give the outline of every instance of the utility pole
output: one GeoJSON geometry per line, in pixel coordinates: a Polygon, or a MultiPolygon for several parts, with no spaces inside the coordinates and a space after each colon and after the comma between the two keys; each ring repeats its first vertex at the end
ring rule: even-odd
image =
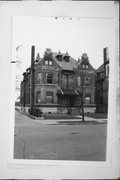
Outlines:
{"type": "Polygon", "coordinates": [[[30,114],[33,115],[34,103],[34,67],[35,53],[35,46],[32,46],[31,49],[31,77],[30,90],[30,114]]]}
{"type": "Polygon", "coordinates": [[[26,73],[23,73],[24,79],[23,81],[24,85],[24,95],[23,98],[24,96],[23,100],[23,104],[24,110],[25,112],[26,100],[26,73]]]}
{"type": "MultiPolygon", "coordinates": [[[[69,108],[69,97],[67,95],[67,111],[69,111],[68,106],[69,108]]],[[[66,74],[67,80],[67,91],[68,89],[68,74],[66,74]]]]}
{"type": "Polygon", "coordinates": [[[82,122],[86,121],[84,119],[84,78],[82,74],[81,76],[81,92],[82,90],[81,97],[81,103],[82,117],[82,122]]]}

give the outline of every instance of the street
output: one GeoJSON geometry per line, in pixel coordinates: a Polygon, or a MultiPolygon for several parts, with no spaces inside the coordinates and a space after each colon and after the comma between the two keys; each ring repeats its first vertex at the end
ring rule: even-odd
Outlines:
{"type": "MultiPolygon", "coordinates": [[[[107,124],[102,122],[92,121],[87,121],[87,123],[83,123],[78,119],[67,120],[69,119],[63,120],[36,120],[29,117],[25,115],[18,111],[15,111],[15,123],[14,146],[14,159],[34,159],[67,160],[72,160],[95,161],[105,161],[106,155],[106,142],[107,124]]],[[[85,117],[85,120],[91,118],[85,117]]]]}

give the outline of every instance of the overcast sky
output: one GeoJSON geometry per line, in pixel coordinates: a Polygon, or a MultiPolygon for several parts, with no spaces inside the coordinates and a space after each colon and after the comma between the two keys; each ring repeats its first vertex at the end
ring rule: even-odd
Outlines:
{"type": "Polygon", "coordinates": [[[24,72],[29,65],[30,67],[31,57],[31,45],[35,45],[36,56],[38,52],[42,58],[44,52],[46,48],[51,48],[53,52],[57,52],[60,50],[63,54],[68,50],[69,55],[76,59],[76,60],[81,57],[82,53],[87,53],[89,58],[90,62],[94,68],[98,68],[103,62],[103,48],[108,46],[109,50],[109,56],[111,56],[112,51],[114,47],[114,23],[113,19],[87,18],[79,18],[81,19],[75,18],[72,19],[68,18],[60,18],[56,19],[53,17],[25,16],[23,17],[21,16],[13,18],[13,34],[12,39],[13,47],[12,45],[13,51],[13,59],[17,56],[17,60],[20,60],[22,62],[20,72],[24,72]],[[16,53],[16,47],[20,46],[20,47],[16,53]]]}

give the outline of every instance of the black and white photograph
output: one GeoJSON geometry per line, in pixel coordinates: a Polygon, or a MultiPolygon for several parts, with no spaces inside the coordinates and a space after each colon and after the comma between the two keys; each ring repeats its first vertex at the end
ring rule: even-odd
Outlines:
{"type": "Polygon", "coordinates": [[[4,169],[1,176],[6,178],[10,177],[14,179],[19,178],[75,178],[106,178],[118,176],[118,162],[114,159],[119,159],[118,150],[119,133],[118,110],[119,99],[118,76],[118,43],[117,14],[118,10],[115,1],[81,1],[70,2],[65,1],[57,2],[25,1],[23,2],[8,2],[1,3],[0,9],[2,10],[0,15],[2,22],[1,30],[2,34],[1,39],[3,43],[1,53],[2,67],[0,71],[3,83],[1,86],[1,93],[3,100],[1,100],[2,116],[0,115],[2,122],[1,128],[2,136],[0,136],[1,148],[1,155],[5,157],[5,161],[2,159],[4,169]]]}
{"type": "Polygon", "coordinates": [[[106,161],[107,124],[109,80],[109,64],[111,57],[113,46],[112,41],[114,36],[113,31],[113,22],[109,19],[99,19],[56,17],[15,17],[13,20],[13,39],[14,51],[16,59],[16,74],[15,91],[16,95],[15,102],[15,121],[14,144],[14,159],[31,159],[60,160],[91,161],[106,161]]]}

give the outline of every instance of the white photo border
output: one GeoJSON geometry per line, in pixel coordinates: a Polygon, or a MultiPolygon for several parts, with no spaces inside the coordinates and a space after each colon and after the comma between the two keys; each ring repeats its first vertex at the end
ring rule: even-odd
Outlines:
{"type": "MultiPolygon", "coordinates": [[[[59,174],[51,174],[49,171],[48,176],[51,177],[55,177],[60,178],[67,177],[71,177],[78,178],[82,176],[82,178],[87,177],[85,178],[96,177],[107,177],[107,178],[111,177],[115,177],[118,175],[118,171],[112,172],[110,170],[116,170],[118,164],[117,161],[116,156],[118,156],[118,150],[115,151],[115,147],[118,146],[118,141],[119,137],[117,135],[119,134],[117,124],[119,125],[118,120],[118,112],[116,108],[118,108],[118,104],[116,103],[118,94],[118,84],[115,84],[119,79],[117,74],[118,70],[118,66],[119,66],[118,62],[119,57],[116,47],[118,50],[118,46],[116,46],[116,41],[118,41],[116,37],[116,26],[115,28],[115,47],[114,51],[113,60],[110,60],[110,69],[109,92],[109,104],[108,113],[107,136],[107,160],[104,162],[82,161],[78,162],[74,161],[38,160],[17,160],[13,158],[14,140],[14,112],[14,101],[13,101],[15,93],[15,64],[11,64],[12,59],[13,55],[12,48],[12,20],[14,16],[45,16],[46,11],[44,12],[44,8],[48,8],[50,13],[47,14],[46,17],[54,16],[60,15],[72,17],[77,15],[69,12],[73,5],[77,6],[81,2],[55,2],[51,3],[33,2],[24,2],[18,3],[18,8],[16,3],[3,3],[3,9],[7,9],[11,8],[8,14],[6,15],[3,13],[6,19],[5,20],[8,27],[9,25],[9,33],[10,33],[8,41],[10,46],[8,55],[9,59],[7,62],[9,62],[10,84],[9,82],[10,88],[10,98],[8,102],[9,110],[9,120],[7,120],[9,127],[8,126],[9,133],[7,141],[9,144],[9,149],[7,146],[7,157],[5,157],[5,162],[7,161],[6,167],[4,165],[3,172],[4,170],[3,176],[7,177],[14,178],[18,176],[28,178],[32,177],[36,178],[47,177],[45,173],[46,169],[51,169],[51,167],[56,168],[57,172],[61,172],[60,167],[61,169],[64,167],[68,173],[68,169],[75,168],[77,169],[72,172],[69,171],[70,174],[63,173],[63,175],[59,174]],[[53,6],[52,11],[59,7],[59,3],[65,6],[65,10],[68,9],[67,16],[65,11],[57,13],[55,10],[55,15],[50,10],[52,4],[53,6]],[[12,169],[15,173],[15,169],[19,170],[16,175],[9,172],[9,169],[12,169]],[[41,9],[42,13],[37,9],[37,14],[35,10],[38,5],[42,5],[41,9]],[[21,175],[21,170],[24,171],[24,168],[28,170],[27,173],[21,175]],[[40,167],[45,167],[40,176],[39,171],[40,167]],[[32,12],[30,12],[32,8],[32,4],[34,6],[32,12]],[[17,10],[13,10],[13,6],[17,8],[17,10]],[[32,173],[36,168],[36,176],[34,171],[32,175],[32,173]],[[117,155],[113,155],[116,151],[117,155]],[[87,169],[88,174],[85,173],[87,169]],[[28,8],[27,12],[24,11],[28,8]],[[115,62],[114,59],[118,59],[115,62]],[[114,118],[115,122],[112,122],[114,118]],[[117,143],[115,139],[115,138],[117,138],[117,143]],[[76,170],[78,172],[75,174],[76,170]],[[32,171],[30,172],[31,167],[32,171]],[[6,171],[7,175],[5,176],[6,171]],[[100,173],[98,174],[95,173],[100,173]]],[[[116,24],[116,16],[114,11],[113,16],[109,17],[114,19],[116,24]]],[[[116,8],[114,2],[113,3],[113,12],[116,8]]],[[[5,128],[6,124],[3,124],[5,128]]],[[[106,17],[108,17],[108,13],[106,17]]]]}

